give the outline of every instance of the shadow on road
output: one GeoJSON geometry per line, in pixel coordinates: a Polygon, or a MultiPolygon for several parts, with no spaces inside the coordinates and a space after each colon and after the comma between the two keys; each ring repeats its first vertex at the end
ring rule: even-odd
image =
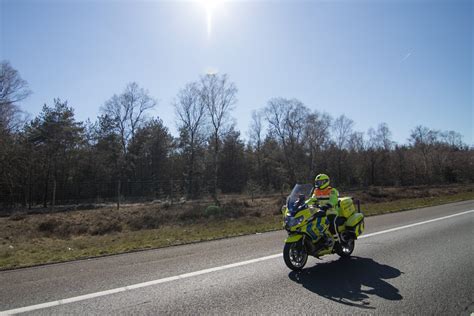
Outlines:
{"type": "Polygon", "coordinates": [[[321,263],[300,272],[291,272],[288,277],[293,281],[302,284],[303,287],[319,295],[336,302],[351,306],[371,309],[375,308],[370,306],[369,295],[375,295],[388,300],[400,300],[403,298],[395,287],[383,280],[399,277],[402,272],[396,268],[386,265],[380,264],[370,258],[352,257],[346,259],[340,259],[336,261],[321,263]],[[369,288],[364,290],[362,287],[369,288]]]}

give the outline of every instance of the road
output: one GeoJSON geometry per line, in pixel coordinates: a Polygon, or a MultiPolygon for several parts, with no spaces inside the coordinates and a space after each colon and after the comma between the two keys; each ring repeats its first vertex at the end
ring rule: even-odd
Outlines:
{"type": "Polygon", "coordinates": [[[87,260],[0,272],[0,309],[3,313],[24,312],[35,315],[67,314],[220,314],[224,313],[237,314],[415,314],[470,315],[474,310],[474,253],[473,249],[474,231],[474,208],[474,200],[367,218],[365,236],[357,241],[353,257],[348,261],[341,260],[335,255],[325,257],[321,260],[310,259],[305,269],[299,273],[291,272],[285,265],[281,256],[285,232],[280,231],[87,260]]]}

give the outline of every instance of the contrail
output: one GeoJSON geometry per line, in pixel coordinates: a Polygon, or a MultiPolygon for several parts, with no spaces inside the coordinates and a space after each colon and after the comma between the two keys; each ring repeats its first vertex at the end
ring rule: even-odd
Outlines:
{"type": "Polygon", "coordinates": [[[408,52],[410,53],[407,53],[403,59],[400,61],[402,62],[409,58],[412,54],[412,52],[408,52]]]}

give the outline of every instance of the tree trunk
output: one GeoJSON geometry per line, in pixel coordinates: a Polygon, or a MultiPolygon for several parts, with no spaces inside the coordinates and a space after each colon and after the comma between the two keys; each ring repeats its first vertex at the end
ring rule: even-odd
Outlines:
{"type": "Polygon", "coordinates": [[[121,184],[121,180],[119,179],[117,183],[117,210],[121,209],[120,208],[120,198],[121,184]]]}
{"type": "Polygon", "coordinates": [[[191,153],[189,166],[188,173],[188,197],[193,198],[195,198],[194,187],[194,178],[195,158],[195,151],[194,146],[191,146],[191,153]]]}
{"type": "Polygon", "coordinates": [[[47,201],[48,191],[49,187],[48,189],[49,177],[49,172],[48,170],[48,174],[46,178],[44,191],[43,194],[43,207],[46,208],[47,206],[47,201]]]}
{"type": "Polygon", "coordinates": [[[214,155],[213,160],[214,165],[214,169],[212,189],[212,196],[216,205],[220,205],[219,201],[217,197],[217,189],[218,169],[218,163],[217,165],[218,157],[218,149],[219,151],[218,144],[219,142],[218,135],[216,132],[214,141],[215,141],[214,155]]]}
{"type": "Polygon", "coordinates": [[[56,199],[56,191],[57,185],[56,178],[54,178],[53,183],[52,201],[51,204],[51,210],[54,210],[56,199]]]}

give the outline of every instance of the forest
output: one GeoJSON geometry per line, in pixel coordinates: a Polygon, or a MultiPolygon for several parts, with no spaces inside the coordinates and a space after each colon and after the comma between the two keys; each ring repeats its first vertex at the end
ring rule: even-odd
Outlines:
{"type": "Polygon", "coordinates": [[[65,100],[55,99],[45,105],[36,117],[29,116],[21,106],[22,102],[31,95],[28,83],[8,61],[1,61],[0,66],[0,208],[30,207],[51,207],[62,204],[96,203],[121,201],[176,200],[192,200],[207,197],[219,204],[219,197],[226,194],[245,194],[256,195],[288,191],[296,182],[311,182],[316,174],[322,172],[329,174],[334,185],[339,188],[360,188],[372,186],[411,186],[474,182],[473,148],[463,142],[462,135],[455,131],[439,131],[422,125],[414,126],[406,143],[400,144],[393,141],[389,126],[382,122],[377,126],[366,131],[354,130],[354,121],[344,115],[334,117],[307,105],[295,98],[275,97],[253,111],[248,131],[241,132],[236,127],[232,112],[237,103],[238,88],[227,74],[210,74],[199,76],[177,91],[174,104],[176,135],[172,135],[159,117],[150,115],[152,110],[160,107],[155,98],[144,88],[132,82],[98,106],[100,115],[94,120],[77,121],[73,106],[65,100]]]}

